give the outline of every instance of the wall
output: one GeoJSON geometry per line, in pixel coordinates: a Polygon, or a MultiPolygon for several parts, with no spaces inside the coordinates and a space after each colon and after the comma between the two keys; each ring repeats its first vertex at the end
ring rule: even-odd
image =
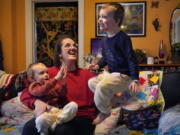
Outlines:
{"type": "MultiPolygon", "coordinates": [[[[5,71],[9,73],[16,73],[25,69],[26,65],[25,42],[25,0],[0,0],[0,39],[3,45],[4,63],[5,71]]],[[[132,40],[134,48],[145,49],[149,55],[156,56],[159,45],[159,41],[160,39],[164,40],[165,46],[168,51],[169,49],[169,28],[170,16],[172,11],[177,5],[179,3],[178,0],[159,0],[159,8],[151,8],[151,4],[152,0],[146,0],[147,4],[146,27],[146,37],[133,37],[132,40]],[[152,22],[158,16],[161,26],[160,32],[156,32],[153,27],[152,22]]],[[[85,54],[90,53],[90,39],[95,37],[95,2],[105,2],[105,0],[89,0],[85,0],[85,30],[84,28],[85,34],[85,54]]],[[[137,0],[115,0],[121,2],[128,2],[135,1],[137,0]]],[[[106,0],[108,2],[111,0],[106,0]]],[[[137,1],[143,1],[139,0],[137,1]]]]}
{"type": "MultiPolygon", "coordinates": [[[[146,1],[146,27],[146,36],[144,37],[131,37],[133,45],[134,48],[143,49],[146,51],[149,56],[156,56],[158,55],[158,51],[159,45],[161,38],[164,42],[165,48],[168,53],[170,48],[169,41],[169,31],[170,17],[173,10],[180,2],[177,1],[179,0],[159,0],[159,7],[157,8],[151,8],[151,2],[154,0],[143,0],[146,1]],[[157,18],[158,16],[159,20],[161,27],[160,26],[160,31],[156,32],[152,24],[152,21],[156,18],[157,18]]],[[[90,52],[90,39],[95,37],[95,3],[109,2],[114,0],[85,0],[85,5],[85,46],[86,44],[85,49],[86,54],[90,52]]],[[[116,2],[128,2],[137,1],[135,0],[115,0],[113,1],[116,2]]],[[[137,0],[139,1],[144,1],[142,0],[137,0]]],[[[170,53],[166,54],[169,55],[169,54],[170,53]]]]}
{"type": "Polygon", "coordinates": [[[4,67],[6,72],[11,73],[16,73],[25,69],[25,24],[25,18],[24,13],[25,11],[24,0],[0,0],[0,39],[2,42],[3,51],[4,61],[4,67]]]}

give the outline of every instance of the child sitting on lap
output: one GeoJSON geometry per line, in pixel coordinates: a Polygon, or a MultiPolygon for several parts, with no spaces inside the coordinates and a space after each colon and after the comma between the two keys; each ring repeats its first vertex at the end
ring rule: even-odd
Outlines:
{"type": "MultiPolygon", "coordinates": [[[[48,110],[45,111],[47,112],[43,112],[37,116],[35,121],[36,123],[36,127],[38,131],[42,135],[48,135],[48,133],[49,127],[52,131],[56,126],[56,125],[62,123],[67,122],[71,120],[75,117],[77,110],[78,106],[75,102],[71,102],[64,106],[63,109],[59,109],[60,105],[59,107],[60,102],[63,102],[60,96],[62,96],[67,93],[66,92],[66,85],[63,80],[65,78],[66,74],[66,70],[65,66],[62,66],[61,69],[53,79],[49,79],[48,71],[46,66],[42,63],[34,63],[30,65],[29,65],[27,73],[28,73],[28,76],[32,83],[30,85],[27,89],[32,96],[37,97],[44,102],[48,103],[50,105],[48,110]],[[62,85],[57,84],[57,81],[61,79],[62,81],[62,85]]],[[[37,109],[39,108],[34,108],[37,109]]]]}

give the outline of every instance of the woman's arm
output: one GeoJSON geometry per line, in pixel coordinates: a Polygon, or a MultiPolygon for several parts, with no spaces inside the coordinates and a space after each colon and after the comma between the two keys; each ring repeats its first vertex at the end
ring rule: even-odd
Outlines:
{"type": "Polygon", "coordinates": [[[38,98],[33,97],[29,92],[27,88],[25,89],[24,89],[20,97],[21,102],[25,105],[31,109],[35,109],[35,115],[38,116],[44,112],[50,109],[51,107],[49,105],[42,101],[37,99],[38,98]]]}
{"type": "Polygon", "coordinates": [[[37,100],[34,102],[35,110],[34,112],[36,117],[47,111],[51,109],[51,106],[40,100],[37,100]]]}

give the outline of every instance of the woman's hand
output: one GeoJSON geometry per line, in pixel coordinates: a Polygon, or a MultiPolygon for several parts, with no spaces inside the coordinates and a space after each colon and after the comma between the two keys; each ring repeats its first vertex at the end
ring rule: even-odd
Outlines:
{"type": "Polygon", "coordinates": [[[40,100],[36,100],[34,104],[35,106],[35,111],[34,112],[36,117],[47,111],[51,109],[51,106],[40,100]]]}

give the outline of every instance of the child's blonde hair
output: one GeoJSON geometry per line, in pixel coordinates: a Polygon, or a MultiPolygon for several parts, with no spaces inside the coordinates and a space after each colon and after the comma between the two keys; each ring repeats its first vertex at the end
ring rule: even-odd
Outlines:
{"type": "Polygon", "coordinates": [[[108,3],[102,4],[104,5],[100,8],[103,9],[111,9],[112,11],[113,13],[114,11],[114,18],[117,22],[118,18],[120,20],[119,25],[120,27],[123,21],[124,15],[124,10],[123,6],[116,2],[110,2],[108,3]]]}
{"type": "Polygon", "coordinates": [[[28,66],[27,70],[27,74],[28,78],[30,81],[31,82],[32,82],[34,78],[35,70],[33,68],[34,66],[39,65],[45,66],[46,65],[40,62],[36,62],[38,63],[32,63],[28,66]]]}

